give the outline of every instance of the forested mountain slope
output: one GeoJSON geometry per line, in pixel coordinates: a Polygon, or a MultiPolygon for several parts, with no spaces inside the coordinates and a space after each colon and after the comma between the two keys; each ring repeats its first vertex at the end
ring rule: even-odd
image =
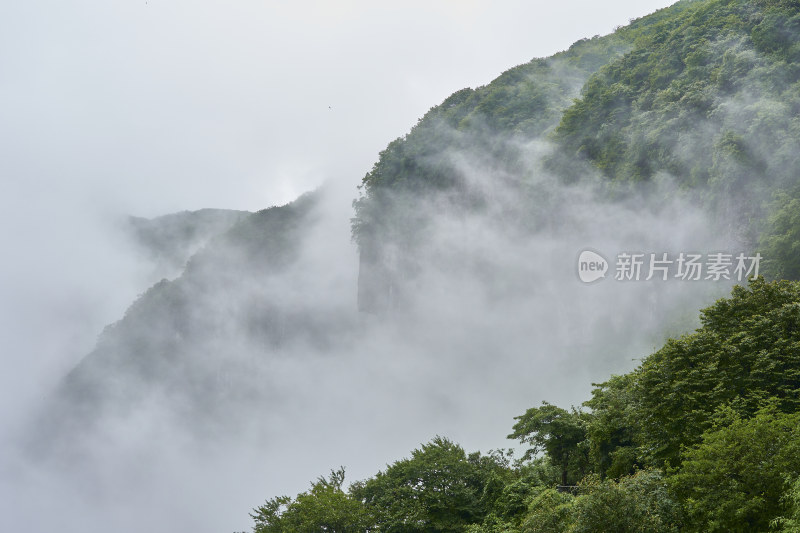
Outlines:
{"type": "Polygon", "coordinates": [[[324,345],[329,337],[343,334],[352,327],[350,314],[312,300],[291,299],[282,283],[293,277],[298,284],[307,281],[302,274],[292,272],[307,245],[308,230],[317,223],[315,211],[320,193],[306,195],[289,205],[270,208],[245,216],[234,214],[239,220],[230,229],[217,236],[193,256],[178,279],[160,281],[141,295],[120,320],[104,329],[94,350],[64,379],[42,424],[48,437],[70,437],[77,427],[85,431],[104,416],[125,416],[142,404],[159,397],[167,410],[178,409],[181,417],[196,423],[202,420],[233,421],[236,417],[231,405],[258,397],[269,376],[258,379],[259,366],[253,355],[272,352],[297,344],[324,345]]]}
{"type": "Polygon", "coordinates": [[[422,246],[428,214],[413,200],[418,193],[443,196],[448,205],[482,206],[490,189],[511,187],[516,200],[503,207],[533,230],[545,226],[543,213],[555,209],[537,177],[547,172],[566,184],[582,181],[605,186],[597,194],[614,198],[655,190],[656,197],[664,192],[656,185],[666,182],[712,216],[719,230],[752,247],[760,242],[773,275],[797,278],[799,257],[789,249],[798,236],[796,224],[787,213],[797,205],[800,159],[796,148],[800,131],[800,22],[797,3],[789,1],[686,0],[636,21],[609,36],[578,42],[569,51],[512,69],[483,88],[459,91],[429,113],[406,135],[390,144],[364,179],[353,225],[367,275],[362,286],[362,308],[385,308],[386,293],[413,272],[413,267],[386,268],[385,250],[393,245],[405,251],[422,246]],[[482,166],[492,183],[473,183],[469,169],[482,166]],[[582,77],[589,76],[578,92],[575,84],[582,77]]]}
{"type": "Polygon", "coordinates": [[[486,86],[456,92],[385,149],[365,177],[353,211],[328,190],[315,191],[287,205],[243,216],[193,255],[180,277],[154,285],[99,337],[97,347],[67,377],[48,404],[32,438],[45,446],[88,434],[107,419],[129,420],[145,407],[192,432],[230,433],[257,426],[282,446],[309,440],[361,443],[396,438],[433,419],[458,427],[493,425],[556,393],[556,404],[588,392],[588,384],[618,373],[597,387],[581,411],[546,403],[521,415],[511,434],[537,451],[520,464],[499,452],[469,455],[447,438],[437,438],[386,470],[345,490],[342,471],[335,471],[295,499],[277,498],[256,511],[256,531],[761,531],[771,526],[791,528],[797,519],[797,285],[758,280],[705,310],[695,334],[680,335],[698,324],[697,311],[731,289],[734,281],[618,283],[612,277],[588,288],[575,277],[574,255],[587,246],[606,252],[761,251],[768,277],[796,279],[800,270],[800,1],[684,0],[604,36],[578,41],[567,51],[510,69],[486,86]],[[330,420],[332,431],[320,439],[315,424],[330,420]],[[664,344],[633,370],[631,361],[664,344]]]}

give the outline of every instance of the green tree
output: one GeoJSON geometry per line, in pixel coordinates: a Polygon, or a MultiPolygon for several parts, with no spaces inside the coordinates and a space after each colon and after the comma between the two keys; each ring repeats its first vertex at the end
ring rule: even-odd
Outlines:
{"type": "Polygon", "coordinates": [[[658,471],[644,470],[616,481],[608,480],[602,481],[596,476],[589,476],[580,483],[580,495],[575,499],[573,513],[574,523],[569,533],[601,533],[605,532],[624,533],[677,533],[680,521],[678,504],[669,496],[666,483],[658,471]]]}
{"type": "Polygon", "coordinates": [[[800,472],[800,413],[787,414],[779,412],[773,401],[750,418],[742,418],[733,409],[725,408],[720,411],[713,427],[704,434],[700,445],[685,451],[683,461],[677,470],[667,481],[683,503],[688,517],[690,531],[708,532],[742,533],[767,530],[771,521],[782,515],[785,506],[783,498],[786,476],[796,477],[800,472]]]}
{"type": "Polygon", "coordinates": [[[586,427],[587,415],[576,410],[568,411],[543,401],[541,407],[530,408],[522,415],[514,418],[519,421],[513,426],[514,432],[507,436],[511,439],[519,439],[522,443],[532,445],[523,458],[530,458],[543,450],[554,464],[561,468],[561,485],[567,485],[571,482],[576,481],[585,475],[588,464],[588,451],[584,445],[587,436],[586,427]]]}
{"type": "Polygon", "coordinates": [[[481,525],[469,525],[465,530],[466,533],[519,533],[518,529],[514,524],[505,521],[493,515],[489,515],[481,525]]]}
{"type": "Polygon", "coordinates": [[[713,415],[718,408],[728,405],[744,416],[750,416],[757,411],[765,399],[775,397],[780,410],[791,413],[800,410],[800,284],[785,281],[768,283],[761,279],[751,281],[749,287],[734,286],[731,297],[719,300],[701,313],[702,327],[693,334],[669,341],[658,351],[647,358],[636,372],[634,380],[635,414],[639,427],[636,439],[654,466],[679,465],[681,447],[696,445],[704,431],[710,428],[713,415]]]}
{"type": "Polygon", "coordinates": [[[251,515],[255,522],[254,533],[362,533],[374,530],[372,516],[363,504],[343,491],[344,468],[332,472],[327,479],[321,477],[314,483],[309,491],[299,494],[294,500],[285,496],[273,498],[255,510],[251,515]]]}
{"type": "Polygon", "coordinates": [[[591,398],[583,405],[591,409],[592,415],[588,420],[587,431],[592,469],[602,476],[617,478],[634,472],[635,468],[644,465],[639,456],[637,438],[639,428],[637,412],[638,403],[634,388],[636,372],[620,376],[612,376],[607,382],[595,385],[591,398]]]}
{"type": "Polygon", "coordinates": [[[531,499],[527,514],[521,528],[521,533],[562,533],[570,530],[574,521],[574,495],[560,492],[552,488],[539,489],[541,490],[531,499]]]}
{"type": "Polygon", "coordinates": [[[411,458],[399,460],[367,481],[352,485],[352,494],[374,512],[379,530],[386,533],[441,532],[461,532],[469,525],[482,523],[507,481],[512,475],[504,458],[496,454],[483,456],[478,453],[467,455],[462,448],[445,438],[438,437],[412,452],[411,458]]]}
{"type": "Polygon", "coordinates": [[[787,484],[788,488],[782,498],[782,502],[787,508],[784,515],[775,519],[771,522],[771,526],[780,533],[800,533],[800,476],[787,484]]]}

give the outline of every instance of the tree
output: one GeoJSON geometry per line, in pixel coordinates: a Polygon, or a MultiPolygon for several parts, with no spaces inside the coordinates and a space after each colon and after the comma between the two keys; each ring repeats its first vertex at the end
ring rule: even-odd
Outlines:
{"type": "Polygon", "coordinates": [[[254,533],[308,533],[312,532],[339,533],[361,533],[373,531],[373,519],[369,512],[360,502],[343,491],[342,486],[344,479],[344,467],[332,472],[328,478],[318,478],[309,491],[299,494],[294,500],[285,496],[273,498],[255,510],[251,516],[255,521],[254,533]]]}
{"type": "Polygon", "coordinates": [[[668,479],[670,486],[682,501],[688,515],[690,531],[705,532],[743,533],[767,530],[771,521],[780,516],[785,507],[782,498],[786,476],[796,477],[800,472],[800,413],[788,414],[778,412],[773,401],[749,418],[742,418],[734,410],[727,408],[721,410],[713,427],[706,432],[698,446],[685,451],[683,461],[675,474],[668,479]]]}
{"type": "Polygon", "coordinates": [[[596,476],[590,476],[580,483],[580,495],[574,500],[573,511],[574,523],[569,533],[601,533],[605,532],[624,533],[639,533],[645,531],[649,533],[677,533],[679,522],[679,505],[668,495],[667,486],[660,472],[652,470],[644,470],[616,481],[608,480],[602,481],[596,476]]]}
{"type": "Polygon", "coordinates": [[[796,533],[800,532],[800,476],[792,481],[789,477],[788,488],[782,498],[782,502],[787,508],[786,513],[782,516],[773,520],[770,525],[780,533],[796,533]]]}
{"type": "Polygon", "coordinates": [[[587,415],[574,409],[570,412],[544,401],[541,407],[528,409],[525,414],[514,418],[519,421],[513,426],[514,432],[507,437],[511,439],[518,439],[522,442],[533,446],[524,454],[526,459],[544,451],[554,464],[559,465],[561,472],[561,485],[568,485],[570,481],[576,481],[585,475],[588,464],[587,448],[583,445],[587,438],[586,427],[587,415]]]}
{"type": "Polygon", "coordinates": [[[481,523],[511,474],[503,460],[496,455],[482,456],[477,453],[467,455],[461,447],[442,437],[436,437],[433,441],[412,452],[411,458],[399,460],[369,480],[352,486],[352,494],[374,512],[379,530],[386,533],[439,532],[462,532],[468,525],[481,523]]]}
{"type": "Polygon", "coordinates": [[[636,372],[620,376],[612,376],[607,382],[595,385],[591,399],[583,403],[592,410],[592,416],[588,419],[587,433],[592,470],[604,477],[616,478],[633,473],[636,467],[643,466],[639,454],[636,440],[639,425],[637,419],[638,399],[634,391],[636,372]]]}
{"type": "Polygon", "coordinates": [[[574,495],[560,492],[552,488],[546,488],[540,490],[530,501],[529,509],[521,528],[521,533],[561,533],[569,530],[574,521],[573,514],[574,495]]]}
{"type": "Polygon", "coordinates": [[[674,467],[679,464],[681,447],[697,445],[703,432],[710,428],[715,411],[722,406],[729,406],[745,417],[753,415],[767,398],[776,398],[778,408],[784,412],[800,411],[800,284],[784,281],[767,283],[760,278],[750,282],[749,287],[735,286],[729,298],[721,299],[701,313],[702,327],[693,334],[670,340],[658,351],[647,358],[635,373],[634,388],[638,443],[647,453],[650,464],[659,467],[666,465],[674,467]]]}

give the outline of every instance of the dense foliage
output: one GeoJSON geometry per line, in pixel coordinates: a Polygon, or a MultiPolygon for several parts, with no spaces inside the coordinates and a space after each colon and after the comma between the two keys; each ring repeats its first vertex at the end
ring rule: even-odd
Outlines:
{"type": "Polygon", "coordinates": [[[582,408],[568,410],[546,403],[519,416],[509,437],[531,446],[530,451],[516,461],[507,453],[469,454],[447,439],[438,437],[373,477],[342,489],[343,471],[326,480],[320,479],[309,491],[294,498],[275,498],[256,511],[256,531],[337,531],[514,533],[531,532],[708,532],[797,531],[800,468],[800,282],[768,282],[758,278],[701,312],[702,326],[693,333],[669,341],[629,373],[599,384],[582,408]]]}
{"type": "Polygon", "coordinates": [[[515,218],[538,217],[542,193],[531,187],[532,175],[551,173],[564,182],[603,181],[611,197],[625,196],[632,188],[647,192],[649,183],[668,181],[716,217],[720,230],[752,248],[760,244],[769,260],[765,266],[772,277],[797,279],[800,263],[797,247],[800,162],[796,148],[800,125],[800,10],[797,2],[761,0],[683,0],[605,36],[579,41],[567,51],[511,69],[483,88],[461,90],[427,113],[408,134],[390,143],[363,181],[362,195],[355,203],[353,233],[363,252],[378,257],[380,246],[396,246],[408,254],[424,240],[427,219],[418,199],[438,195],[458,206],[480,207],[483,197],[475,192],[462,162],[468,160],[470,169],[482,168],[495,187],[512,187],[522,203],[503,207],[520,211],[515,218]],[[550,147],[531,155],[531,143],[550,147]]]}

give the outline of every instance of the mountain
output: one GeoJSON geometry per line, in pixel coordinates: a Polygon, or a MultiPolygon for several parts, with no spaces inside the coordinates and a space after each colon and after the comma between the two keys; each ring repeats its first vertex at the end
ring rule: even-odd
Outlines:
{"type": "MultiPolygon", "coordinates": [[[[331,447],[380,449],[437,426],[476,438],[508,428],[505,419],[548,397],[561,404],[579,403],[590,394],[585,384],[601,381],[584,411],[547,404],[521,415],[512,435],[542,450],[545,458],[518,468],[501,452],[468,455],[450,440],[439,438],[345,493],[342,472],[334,471],[291,505],[327,498],[331,506],[354,512],[355,530],[420,531],[562,531],[565,523],[592,524],[591,513],[616,500],[631,503],[630,516],[677,521],[681,498],[694,497],[689,469],[674,483],[681,495],[667,498],[663,468],[702,467],[703,454],[764,426],[790,428],[795,413],[794,350],[796,286],[757,282],[697,316],[697,312],[730,291],[737,278],[660,281],[652,270],[625,282],[614,265],[597,284],[583,285],[576,275],[577,253],[590,248],[612,261],[630,253],[673,259],[684,252],[763,255],[762,271],[775,278],[800,278],[800,158],[800,3],[790,0],[684,0],[606,35],[580,41],[564,52],[512,68],[484,87],[457,91],[379,154],[350,210],[352,192],[323,187],[288,204],[250,214],[213,212],[135,223],[140,235],[175,265],[192,252],[180,276],[154,285],[100,335],[96,348],[65,378],[34,425],[33,438],[44,449],[83,445],[108,428],[133,420],[211,440],[244,432],[261,433],[276,465],[286,450],[315,445],[313,455],[331,447]],[[455,490],[456,504],[441,504],[437,483],[455,490]],[[686,464],[679,450],[710,443],[686,464]],[[592,497],[570,500],[576,482],[592,497]],[[725,419],[737,434],[713,433],[725,419]],[[401,522],[425,511],[432,522],[401,522]],[[664,344],[638,368],[630,363],[664,344]],[[369,514],[376,508],[391,510],[391,516],[369,514]],[[744,389],[756,387],[760,396],[748,397],[744,389]]],[[[291,499],[277,498],[256,512],[260,531],[286,531],[291,499]]],[[[685,522],[708,527],[708,505],[685,522]]],[[[778,515],[774,506],[752,519],[758,527],[778,515]]],[[[652,531],[673,530],[661,522],[652,531]]]]}
{"type": "Polygon", "coordinates": [[[307,194],[290,204],[251,213],[212,211],[178,214],[149,221],[136,221],[138,232],[156,247],[169,242],[185,246],[228,225],[228,230],[209,238],[205,246],[191,256],[181,275],[173,280],[162,280],[142,294],[119,321],[105,328],[94,349],[66,376],[55,396],[54,406],[40,425],[56,436],[68,436],[77,426],[88,430],[105,416],[120,416],[155,396],[193,421],[200,414],[217,421],[233,416],[231,406],[260,395],[250,374],[255,370],[254,354],[276,351],[295,344],[325,345],[329,337],[349,329],[350,314],[316,304],[313,300],[285,302],[288,298],[282,282],[290,276],[300,283],[312,282],[292,270],[303,255],[309,229],[317,223],[321,192],[307,194]]]}
{"type": "MultiPolygon", "coordinates": [[[[773,273],[790,273],[799,269],[791,238],[797,230],[780,210],[797,202],[799,166],[796,149],[800,95],[798,45],[790,37],[797,28],[796,6],[790,2],[682,1],[607,35],[577,42],[566,51],[510,69],[486,86],[458,91],[430,111],[406,135],[390,143],[365,177],[352,221],[353,236],[359,250],[358,309],[381,315],[403,306],[419,287],[419,275],[433,270],[478,281],[495,298],[527,291],[525,275],[487,257],[486,244],[471,249],[475,227],[524,240],[530,235],[558,237],[564,229],[596,239],[575,210],[650,211],[656,219],[675,215],[660,212],[675,198],[706,215],[707,233],[725,236],[725,245],[752,250],[760,243],[773,273]],[[462,234],[441,232],[458,219],[462,234]]],[[[195,356],[236,337],[235,329],[251,342],[278,345],[295,336],[317,339],[337,335],[325,329],[338,321],[321,315],[309,301],[284,307],[278,294],[254,294],[249,282],[293,265],[310,222],[314,194],[289,205],[252,214],[211,210],[171,215],[150,221],[131,219],[136,236],[158,260],[177,265],[194,252],[180,278],[156,284],[99,337],[98,346],[64,381],[65,403],[104,404],[112,374],[127,384],[111,395],[143,383],[168,383],[182,375],[192,389],[214,382],[236,364],[211,354],[195,356]]]]}
{"type": "Polygon", "coordinates": [[[602,194],[615,199],[630,194],[663,194],[657,184],[666,182],[710,214],[717,228],[752,250],[760,242],[772,273],[784,277],[798,274],[798,256],[790,251],[798,230],[780,211],[797,200],[800,168],[796,147],[800,122],[800,46],[795,38],[800,27],[795,1],[682,1],[634,22],[610,35],[577,42],[568,51],[513,68],[483,88],[461,90],[425,115],[409,133],[391,143],[365,178],[353,225],[367,273],[361,288],[362,308],[381,308],[391,287],[410,270],[388,274],[380,251],[394,245],[405,250],[421,246],[425,216],[415,207],[415,197],[438,195],[451,204],[476,206],[486,198],[486,190],[510,186],[524,200],[504,207],[533,228],[541,226],[547,196],[535,176],[548,172],[564,183],[586,182],[605,185],[602,194]],[[491,174],[492,183],[474,183],[469,174],[478,166],[491,174]],[[530,149],[531,142],[546,142],[546,155],[530,149]],[[468,153],[468,161],[451,156],[468,153]]]}
{"type": "Polygon", "coordinates": [[[173,277],[181,272],[189,258],[199,251],[211,238],[223,233],[250,213],[243,211],[216,209],[202,209],[195,211],[186,211],[149,219],[140,217],[129,217],[127,223],[131,238],[149,260],[153,262],[156,271],[165,273],[164,277],[173,277]]]}
{"type": "MultiPolygon", "coordinates": [[[[657,220],[668,203],[676,199],[705,214],[708,234],[725,236],[725,244],[752,251],[760,243],[772,273],[791,273],[800,268],[794,250],[797,224],[781,210],[797,204],[800,163],[795,148],[800,127],[800,49],[793,37],[800,23],[793,2],[684,0],[604,36],[578,41],[566,51],[510,69],[486,86],[458,91],[430,111],[404,136],[390,143],[364,178],[351,226],[360,257],[358,309],[381,315],[406,305],[418,289],[420,273],[434,271],[476,280],[495,298],[526,290],[524,273],[507,271],[472,242],[477,227],[524,240],[530,235],[558,237],[566,226],[573,234],[593,236],[575,209],[650,211],[657,220]],[[461,223],[461,233],[443,234],[441,227],[461,223]]],[[[66,403],[104,404],[106,381],[117,373],[128,389],[131,383],[169,382],[182,375],[194,389],[231,369],[226,357],[190,355],[237,336],[232,330],[244,328],[247,341],[277,345],[297,336],[319,340],[336,334],[327,329],[338,320],[320,314],[311,301],[285,307],[278,294],[254,294],[247,282],[295,266],[318,192],[294,203],[253,214],[210,210],[131,222],[137,237],[158,260],[177,265],[194,252],[180,278],[160,282],[141,296],[122,320],[103,331],[96,349],[65,379],[66,403]]]]}

